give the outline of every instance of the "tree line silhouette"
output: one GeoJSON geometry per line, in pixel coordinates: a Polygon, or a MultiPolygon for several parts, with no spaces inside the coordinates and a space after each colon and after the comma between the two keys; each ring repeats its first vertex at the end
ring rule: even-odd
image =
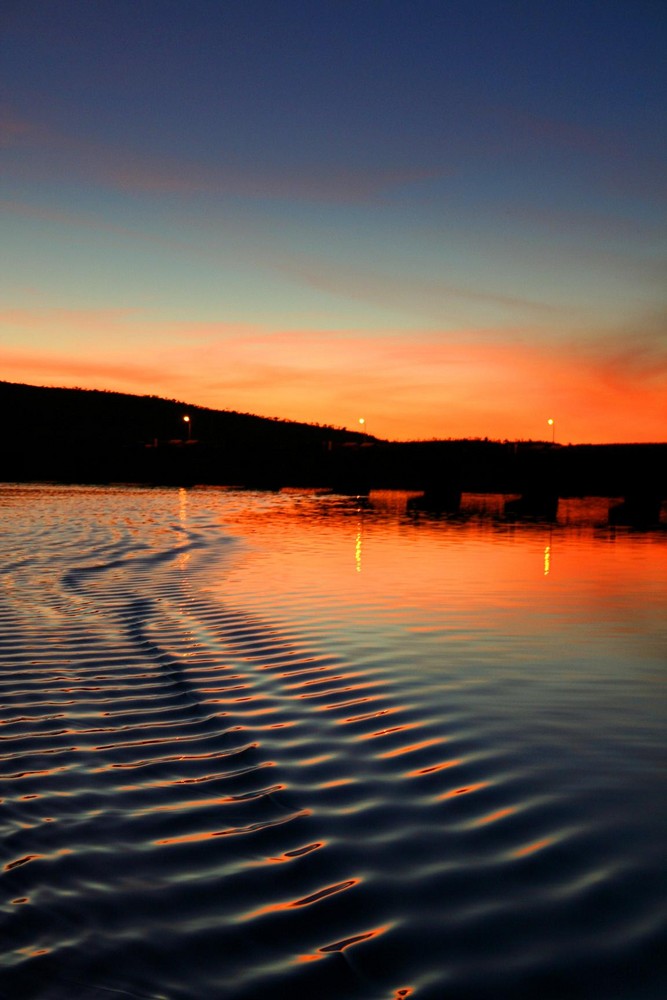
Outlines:
{"type": "Polygon", "coordinates": [[[653,502],[667,497],[667,443],[554,446],[551,442],[506,442],[483,439],[388,442],[358,431],[195,406],[151,395],[139,396],[108,391],[41,387],[0,381],[0,406],[4,414],[4,432],[0,439],[0,479],[5,482],[40,480],[85,483],[130,482],[169,485],[211,484],[273,489],[289,486],[328,487],[344,492],[363,493],[372,488],[420,489],[437,504],[461,491],[519,493],[526,499],[573,495],[592,495],[648,498],[653,502]],[[190,432],[182,417],[190,416],[190,432]]]}

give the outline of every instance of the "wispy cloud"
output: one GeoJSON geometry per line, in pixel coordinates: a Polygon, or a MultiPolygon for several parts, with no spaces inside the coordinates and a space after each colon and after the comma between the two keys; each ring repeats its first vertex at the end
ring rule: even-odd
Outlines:
{"type": "Polygon", "coordinates": [[[605,332],[601,337],[585,337],[570,346],[573,359],[589,368],[595,370],[606,384],[625,388],[631,381],[648,389],[663,386],[667,406],[667,337],[664,332],[667,327],[667,312],[656,312],[647,315],[641,314],[635,317],[635,321],[605,332]]]}
{"type": "Polygon", "coordinates": [[[162,368],[152,365],[97,360],[93,358],[78,358],[68,354],[50,354],[42,352],[25,352],[0,348],[0,369],[4,374],[5,380],[12,373],[28,381],[40,384],[71,385],[77,384],[84,388],[117,388],[119,384],[134,387],[130,391],[153,391],[150,387],[166,381],[173,382],[179,378],[174,372],[167,372],[162,368]]]}
{"type": "Polygon", "coordinates": [[[428,329],[406,341],[397,329],[380,336],[353,329],[307,331],[270,328],[256,324],[170,323],[163,328],[152,318],[119,310],[5,310],[0,313],[0,325],[21,325],[31,338],[31,349],[0,348],[0,371],[11,380],[159,394],[197,404],[337,425],[351,425],[362,411],[374,433],[397,438],[447,436],[537,437],[544,434],[546,415],[556,415],[565,440],[638,440],[663,437],[667,419],[667,349],[657,315],[638,321],[633,340],[622,330],[589,330],[558,344],[528,336],[529,330],[509,326],[489,337],[486,330],[435,333],[428,329]]]}
{"type": "Polygon", "coordinates": [[[41,205],[6,199],[0,201],[0,212],[52,225],[104,233],[133,242],[176,251],[190,256],[211,257],[211,251],[193,240],[189,241],[165,237],[137,227],[122,226],[109,221],[99,214],[65,211],[41,205]]]}
{"type": "MultiPolygon", "coordinates": [[[[171,195],[190,195],[203,194],[258,199],[355,203],[379,198],[389,191],[442,176],[442,169],[422,164],[398,168],[381,165],[364,167],[351,165],[339,167],[321,163],[258,166],[254,163],[233,162],[208,164],[173,155],[158,157],[147,152],[69,135],[42,124],[18,119],[7,108],[0,116],[0,144],[21,154],[14,169],[23,176],[77,179],[84,182],[136,194],[171,195]]],[[[3,170],[11,172],[11,161],[7,161],[3,170]]]]}
{"type": "Polygon", "coordinates": [[[136,316],[136,312],[132,310],[112,308],[104,309],[86,309],[66,308],[49,306],[44,308],[0,308],[0,323],[9,324],[16,327],[39,329],[66,327],[70,329],[91,329],[97,332],[104,328],[117,330],[120,323],[132,316],[136,316]]]}
{"type": "MultiPolygon", "coordinates": [[[[252,239],[242,232],[234,232],[235,257],[246,266],[284,276],[295,283],[348,301],[365,303],[400,312],[411,317],[422,316],[437,324],[448,313],[467,306],[490,307],[525,315],[533,320],[537,317],[565,318],[570,311],[561,305],[479,287],[469,287],[447,280],[446,274],[440,279],[422,277],[397,268],[391,271],[372,267],[365,263],[358,266],[346,265],[320,251],[307,255],[286,247],[274,248],[269,242],[252,239]]],[[[66,211],[8,199],[0,201],[0,211],[54,225],[94,231],[212,261],[221,260],[221,246],[201,240],[182,240],[154,234],[141,229],[111,223],[98,215],[66,211]]]]}
{"type": "Polygon", "coordinates": [[[565,310],[560,306],[537,300],[493,291],[483,288],[468,287],[448,281],[446,277],[441,280],[429,279],[404,273],[382,273],[366,266],[361,268],[347,267],[333,261],[299,260],[293,257],[283,262],[282,267],[311,287],[349,298],[381,304],[412,312],[437,311],[440,315],[454,301],[479,305],[491,305],[506,310],[519,310],[537,314],[562,314],[565,310]]]}
{"type": "Polygon", "coordinates": [[[534,154],[536,147],[560,159],[569,153],[587,161],[589,174],[596,184],[602,184],[610,190],[663,200],[667,192],[663,160],[654,154],[648,154],[645,147],[639,151],[630,130],[588,122],[583,125],[573,117],[569,119],[546,114],[537,114],[522,108],[506,105],[493,107],[496,116],[503,124],[503,133],[512,135],[513,148],[534,154]]]}

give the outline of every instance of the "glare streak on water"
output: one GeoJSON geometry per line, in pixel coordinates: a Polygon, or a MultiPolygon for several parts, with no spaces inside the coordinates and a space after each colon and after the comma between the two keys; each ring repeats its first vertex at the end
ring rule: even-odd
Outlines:
{"type": "Polygon", "coordinates": [[[502,516],[502,498],[470,498],[460,517],[410,514],[403,494],[377,495],[366,501],[326,495],[34,486],[0,486],[4,532],[0,544],[0,757],[4,959],[0,968],[0,999],[92,997],[111,994],[176,1000],[273,998],[473,1000],[531,997],[655,1000],[664,995],[665,804],[662,682],[667,634],[667,539],[663,526],[647,533],[608,528],[603,501],[562,501],[557,524],[510,522],[502,516]]]}

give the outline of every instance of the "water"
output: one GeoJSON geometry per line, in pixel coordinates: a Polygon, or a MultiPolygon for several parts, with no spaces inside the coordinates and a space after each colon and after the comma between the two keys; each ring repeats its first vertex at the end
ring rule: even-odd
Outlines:
{"type": "Polygon", "coordinates": [[[321,1000],[508,1000],[518,998],[654,1000],[665,995],[665,915],[664,676],[667,627],[667,532],[608,528],[606,501],[562,501],[556,525],[507,522],[500,497],[466,497],[462,516],[436,518],[408,511],[405,494],[377,494],[368,501],[309,494],[9,485],[1,487],[0,760],[2,843],[2,1000],[137,997],[176,1000],[321,1000]]]}

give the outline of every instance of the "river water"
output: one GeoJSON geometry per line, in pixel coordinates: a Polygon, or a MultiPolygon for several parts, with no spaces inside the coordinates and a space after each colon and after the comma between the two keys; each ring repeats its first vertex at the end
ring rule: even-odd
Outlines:
{"type": "Polygon", "coordinates": [[[608,527],[606,500],[561,500],[556,523],[508,521],[501,497],[465,497],[460,514],[440,517],[412,510],[406,493],[374,493],[368,500],[310,493],[0,485],[0,762],[2,867],[0,996],[5,1000],[88,1000],[118,996],[176,1000],[491,1000],[657,1000],[665,995],[665,667],[667,663],[667,531],[608,527]]]}

